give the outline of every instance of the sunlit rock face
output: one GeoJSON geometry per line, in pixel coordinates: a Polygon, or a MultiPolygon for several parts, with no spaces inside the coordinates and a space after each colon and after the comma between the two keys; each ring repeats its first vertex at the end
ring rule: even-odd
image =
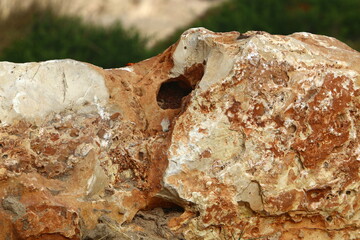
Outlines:
{"type": "Polygon", "coordinates": [[[38,63],[17,64],[0,62],[0,220],[0,239],[151,239],[244,239],[264,237],[270,239],[360,239],[360,210],[359,183],[360,149],[357,135],[360,134],[359,117],[360,53],[333,38],[305,33],[296,33],[288,36],[272,35],[264,32],[230,33],[215,33],[202,28],[187,30],[178,42],[156,57],[122,68],[105,70],[92,65],[71,60],[61,60],[38,63]]]}

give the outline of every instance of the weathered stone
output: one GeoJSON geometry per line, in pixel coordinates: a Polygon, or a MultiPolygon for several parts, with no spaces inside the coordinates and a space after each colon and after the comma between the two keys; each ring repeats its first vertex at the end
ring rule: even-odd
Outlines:
{"type": "Polygon", "coordinates": [[[15,217],[20,217],[24,215],[25,213],[25,209],[24,207],[16,198],[12,197],[8,197],[2,200],[2,206],[4,210],[8,210],[14,214],[17,216],[15,217]]]}
{"type": "Polygon", "coordinates": [[[359,116],[360,54],[333,38],[305,33],[297,33],[287,36],[271,35],[265,32],[229,33],[214,33],[202,28],[188,30],[182,36],[180,41],[158,56],[124,68],[105,70],[88,64],[67,60],[22,64],[0,63],[0,196],[2,200],[0,211],[0,238],[5,239],[122,239],[230,239],[266,237],[272,239],[360,239],[359,154],[359,116]]]}

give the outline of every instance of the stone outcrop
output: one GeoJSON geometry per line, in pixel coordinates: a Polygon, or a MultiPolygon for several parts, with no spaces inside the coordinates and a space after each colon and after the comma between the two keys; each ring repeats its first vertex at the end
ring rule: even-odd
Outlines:
{"type": "Polygon", "coordinates": [[[288,36],[272,35],[264,32],[230,33],[215,33],[201,28],[186,31],[177,43],[158,56],[123,68],[105,70],[92,65],[71,60],[62,60],[37,63],[16,64],[7,62],[0,63],[0,220],[0,239],[248,239],[255,238],[278,239],[360,239],[360,205],[359,186],[360,148],[358,139],[360,118],[360,53],[333,38],[305,33],[296,33],[288,36]]]}

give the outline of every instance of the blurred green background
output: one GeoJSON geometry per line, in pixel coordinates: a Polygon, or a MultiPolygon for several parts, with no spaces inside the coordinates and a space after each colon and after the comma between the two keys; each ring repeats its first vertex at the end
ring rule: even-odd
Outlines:
{"type": "Polygon", "coordinates": [[[109,27],[103,27],[86,24],[79,18],[58,16],[49,9],[42,9],[35,5],[28,9],[14,13],[0,22],[0,61],[25,62],[55,59],[70,58],[91,63],[106,68],[110,68],[123,66],[130,62],[137,62],[152,56],[162,51],[175,42],[183,31],[191,27],[201,26],[217,32],[226,31],[234,31],[245,32],[249,30],[260,30],[275,34],[289,34],[296,32],[303,31],[331,36],[343,41],[356,50],[360,51],[360,0],[229,0],[224,3],[211,9],[205,14],[190,25],[176,31],[173,35],[149,48],[146,44],[147,40],[134,30],[125,30],[119,22],[109,27]]]}

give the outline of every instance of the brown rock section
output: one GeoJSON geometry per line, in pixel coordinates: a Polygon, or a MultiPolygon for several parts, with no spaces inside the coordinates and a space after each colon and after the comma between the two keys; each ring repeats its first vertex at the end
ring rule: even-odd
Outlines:
{"type": "Polygon", "coordinates": [[[158,56],[123,68],[107,70],[69,60],[54,62],[20,64],[0,63],[0,174],[0,239],[289,239],[360,239],[359,153],[359,118],[360,54],[333,38],[305,33],[297,33],[287,36],[271,35],[263,32],[231,33],[214,33],[202,28],[187,30],[177,43],[158,56]],[[42,96],[31,90],[40,84],[42,96]]]}
{"type": "MultiPolygon", "coordinates": [[[[94,66],[88,66],[90,72],[93,68],[102,75],[109,93],[109,98],[106,106],[101,106],[94,112],[83,114],[71,109],[55,114],[51,114],[39,122],[27,121],[23,119],[15,120],[10,124],[3,125],[0,129],[0,149],[1,155],[0,182],[1,186],[0,195],[3,200],[1,211],[3,225],[12,227],[4,227],[0,234],[2,239],[99,239],[108,234],[113,239],[129,237],[136,240],[136,232],[131,236],[132,227],[120,227],[124,222],[132,220],[137,212],[151,204],[152,208],[158,207],[158,201],[165,210],[175,208],[176,214],[179,207],[173,204],[167,205],[153,197],[161,188],[161,179],[167,165],[166,150],[169,143],[169,131],[163,131],[161,122],[164,118],[171,126],[171,121],[180,111],[181,98],[176,100],[176,109],[168,108],[162,109],[157,101],[157,94],[162,82],[173,81],[168,76],[173,65],[171,56],[174,46],[164,53],[151,59],[124,69],[103,70],[94,66]],[[104,216],[111,218],[116,223],[100,222],[104,216]]],[[[179,80],[173,82],[187,85],[186,74],[179,80]]],[[[84,102],[83,108],[95,103],[84,102]]],[[[147,237],[147,233],[138,236],[147,237]]],[[[144,231],[140,226],[138,232],[144,231]]]]}

